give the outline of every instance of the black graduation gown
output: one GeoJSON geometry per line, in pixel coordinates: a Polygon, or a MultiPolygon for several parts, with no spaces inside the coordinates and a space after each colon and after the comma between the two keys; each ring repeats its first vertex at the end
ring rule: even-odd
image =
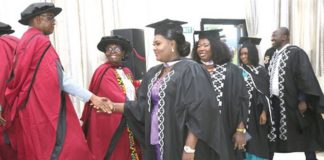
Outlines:
{"type": "MultiPolygon", "coordinates": [[[[163,160],[177,160],[181,159],[187,135],[188,129],[198,137],[198,142],[196,146],[195,159],[208,160],[216,160],[220,158],[222,152],[220,150],[223,138],[221,136],[222,129],[218,107],[214,100],[214,91],[207,71],[203,69],[201,65],[191,60],[184,59],[175,64],[170,72],[170,79],[166,84],[164,92],[165,97],[163,98],[164,104],[163,108],[164,112],[163,116],[164,120],[163,124],[164,128],[163,133],[163,144],[163,160]]],[[[142,143],[145,160],[155,160],[155,152],[153,147],[150,143],[151,117],[151,104],[149,91],[153,81],[152,79],[157,76],[163,67],[163,65],[159,65],[150,69],[146,74],[137,93],[138,101],[126,101],[124,113],[127,120],[128,125],[132,130],[135,135],[142,143]]],[[[226,156],[221,159],[228,159],[226,156]]]]}
{"type": "Polygon", "coordinates": [[[248,142],[246,147],[246,151],[259,157],[267,159],[269,158],[269,143],[268,134],[270,130],[271,124],[271,120],[272,116],[270,115],[271,111],[270,107],[269,90],[269,78],[268,71],[262,66],[258,65],[252,69],[244,64],[242,67],[248,73],[242,77],[245,77],[246,82],[252,86],[247,86],[249,92],[250,90],[251,95],[249,107],[250,112],[248,116],[247,131],[252,137],[248,142]],[[267,113],[267,121],[265,125],[259,125],[259,118],[263,110],[267,113]],[[247,78],[252,77],[252,81],[247,78]]]}
{"type": "MultiPolygon", "coordinates": [[[[229,160],[239,160],[243,159],[243,155],[242,150],[234,150],[234,144],[232,139],[238,125],[241,121],[245,123],[247,118],[248,112],[248,95],[244,80],[242,76],[242,70],[237,66],[231,63],[226,63],[222,65],[216,65],[217,72],[224,74],[226,78],[219,81],[215,80],[214,76],[211,71],[210,74],[214,83],[214,87],[217,95],[222,97],[217,102],[221,101],[220,109],[221,108],[222,123],[226,132],[224,134],[225,140],[223,148],[224,148],[223,153],[227,155],[229,160]],[[221,86],[225,86],[219,90],[215,89],[221,86]],[[220,67],[221,68],[226,68],[226,70],[221,71],[220,67]],[[218,82],[222,81],[222,83],[218,82]]],[[[224,76],[220,76],[220,78],[224,76]]]]}
{"type": "MultiPolygon", "coordinates": [[[[285,120],[287,132],[285,135],[288,139],[284,140],[278,137],[273,144],[273,152],[297,152],[323,150],[324,148],[324,121],[320,115],[320,113],[324,113],[324,107],[323,92],[322,92],[307,55],[302,49],[296,46],[288,46],[283,52],[287,55],[286,66],[284,69],[283,79],[278,79],[284,81],[281,83],[284,87],[283,91],[278,93],[283,97],[278,99],[281,99],[284,105],[282,106],[287,110],[283,113],[287,116],[285,120]],[[298,110],[298,97],[300,93],[304,93],[308,107],[307,111],[304,113],[303,117],[298,110]]],[[[275,122],[278,122],[278,118],[281,118],[276,113],[275,122]]],[[[268,69],[272,69],[270,65],[268,69]]],[[[278,75],[282,74],[280,71],[278,75]]]]}

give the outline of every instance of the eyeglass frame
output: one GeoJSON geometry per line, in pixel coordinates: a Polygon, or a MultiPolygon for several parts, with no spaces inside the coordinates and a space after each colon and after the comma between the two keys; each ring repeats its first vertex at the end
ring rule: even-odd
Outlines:
{"type": "Polygon", "coordinates": [[[114,53],[112,52],[121,53],[123,51],[122,47],[107,47],[105,51],[107,53],[114,53]]]}
{"type": "Polygon", "coordinates": [[[41,14],[38,16],[45,17],[47,21],[55,21],[55,15],[53,14],[54,15],[49,15],[45,13],[46,14],[41,14]]]}

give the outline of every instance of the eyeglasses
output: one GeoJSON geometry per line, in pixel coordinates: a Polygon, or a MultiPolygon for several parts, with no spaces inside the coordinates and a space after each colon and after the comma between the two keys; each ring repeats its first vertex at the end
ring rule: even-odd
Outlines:
{"type": "Polygon", "coordinates": [[[45,17],[47,21],[55,21],[55,16],[53,15],[42,14],[39,16],[45,17]]]}
{"type": "Polygon", "coordinates": [[[116,48],[108,47],[110,48],[106,48],[106,52],[110,53],[114,52],[119,53],[121,52],[121,48],[119,47],[114,47],[116,48]]]}

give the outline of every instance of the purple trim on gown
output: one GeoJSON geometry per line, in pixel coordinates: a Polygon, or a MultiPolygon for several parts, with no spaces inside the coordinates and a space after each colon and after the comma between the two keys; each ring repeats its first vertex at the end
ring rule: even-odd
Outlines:
{"type": "Polygon", "coordinates": [[[160,160],[160,154],[161,156],[160,150],[159,139],[158,135],[159,131],[158,126],[158,108],[159,94],[159,90],[161,83],[161,78],[160,78],[155,81],[153,86],[152,89],[151,94],[152,106],[153,106],[151,114],[151,127],[150,140],[150,144],[153,145],[156,153],[156,160],[160,160]]]}

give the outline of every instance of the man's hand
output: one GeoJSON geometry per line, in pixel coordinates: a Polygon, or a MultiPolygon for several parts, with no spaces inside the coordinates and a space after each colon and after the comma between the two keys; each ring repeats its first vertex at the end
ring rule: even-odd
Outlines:
{"type": "Polygon", "coordinates": [[[6,120],[3,118],[1,114],[3,112],[0,112],[0,125],[4,126],[6,124],[6,120]]]}
{"type": "Polygon", "coordinates": [[[265,110],[264,112],[263,110],[260,116],[259,121],[260,125],[262,125],[266,124],[267,118],[265,110]]]}
{"type": "Polygon", "coordinates": [[[90,100],[92,103],[94,108],[101,111],[111,114],[112,113],[113,105],[111,101],[107,98],[103,97],[99,97],[95,95],[92,95],[90,99],[90,100]]]}
{"type": "Polygon", "coordinates": [[[305,101],[301,101],[298,103],[298,107],[299,111],[303,116],[304,113],[307,109],[307,105],[305,101]]]}

